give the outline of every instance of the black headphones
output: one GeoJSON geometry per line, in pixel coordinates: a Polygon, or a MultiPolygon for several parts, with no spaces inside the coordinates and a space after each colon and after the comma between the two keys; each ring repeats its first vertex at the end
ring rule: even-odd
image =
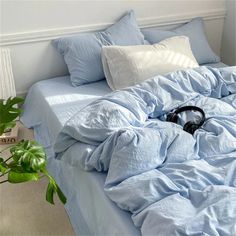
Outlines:
{"type": "Polygon", "coordinates": [[[201,121],[200,119],[199,123],[196,123],[192,121],[189,121],[185,124],[184,125],[183,130],[191,134],[192,134],[200,127],[204,124],[205,120],[205,115],[204,111],[200,108],[195,106],[186,106],[179,108],[172,112],[167,115],[166,121],[172,122],[177,124],[179,118],[178,114],[183,112],[186,111],[192,110],[200,112],[202,116],[201,121]]]}

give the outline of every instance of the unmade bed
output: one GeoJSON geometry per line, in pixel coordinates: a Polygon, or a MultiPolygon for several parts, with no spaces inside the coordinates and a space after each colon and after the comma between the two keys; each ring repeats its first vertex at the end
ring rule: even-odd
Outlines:
{"type": "MultiPolygon", "coordinates": [[[[46,149],[48,157],[48,168],[57,181],[59,185],[66,195],[68,200],[65,206],[76,234],[79,235],[140,235],[140,230],[135,227],[131,219],[131,214],[127,211],[122,210],[113,203],[105,194],[103,189],[106,176],[106,173],[99,173],[95,171],[89,172],[82,170],[77,162],[76,155],[80,147],[73,147],[68,149],[67,158],[59,160],[54,158],[53,146],[57,136],[65,123],[70,118],[86,105],[99,98],[111,92],[105,80],[89,84],[76,87],[72,87],[67,76],[41,81],[32,86],[27,96],[24,108],[24,112],[21,120],[26,127],[34,128],[35,136],[36,140],[42,144],[46,149]]],[[[220,67],[224,64],[218,64],[213,67],[220,67]]]]}

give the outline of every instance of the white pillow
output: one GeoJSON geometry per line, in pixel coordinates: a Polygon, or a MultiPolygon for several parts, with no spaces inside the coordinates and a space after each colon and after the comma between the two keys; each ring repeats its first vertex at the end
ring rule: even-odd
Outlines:
{"type": "Polygon", "coordinates": [[[125,46],[104,46],[102,49],[102,59],[103,67],[107,82],[112,90],[120,89],[137,84],[156,75],[161,75],[181,69],[194,68],[199,66],[191,50],[189,39],[184,36],[178,36],[166,39],[157,44],[149,45],[125,46]]]}

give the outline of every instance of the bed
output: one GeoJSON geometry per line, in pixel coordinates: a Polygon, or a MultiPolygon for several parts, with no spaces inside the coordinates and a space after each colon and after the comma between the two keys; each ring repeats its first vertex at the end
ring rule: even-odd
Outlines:
{"type": "MultiPolygon", "coordinates": [[[[134,226],[130,213],[119,208],[105,195],[103,188],[106,176],[106,173],[99,173],[95,171],[87,172],[78,167],[75,156],[77,151],[72,149],[67,156],[72,157],[66,159],[58,160],[54,158],[54,153],[52,148],[58,134],[67,120],[85,106],[95,100],[111,92],[105,80],[89,84],[76,87],[72,87],[68,79],[68,76],[64,76],[41,81],[32,86],[27,96],[24,106],[24,112],[20,120],[28,127],[34,128],[35,137],[38,142],[44,145],[46,149],[48,157],[48,168],[50,172],[55,178],[59,185],[67,196],[68,202],[65,206],[76,235],[140,235],[140,230],[134,226]]],[[[210,65],[213,67],[221,67],[226,65],[220,63],[210,65]]]]}
{"type": "MultiPolygon", "coordinates": [[[[65,206],[76,235],[156,235],[156,231],[161,235],[183,235],[188,231],[172,231],[176,225],[181,225],[181,210],[173,208],[173,212],[156,222],[159,216],[151,208],[161,201],[154,200],[164,191],[164,200],[169,198],[167,193],[178,192],[169,196],[182,196],[186,197],[182,203],[186,205],[188,186],[172,188],[175,184],[168,185],[168,180],[160,181],[165,174],[159,173],[161,177],[155,182],[150,180],[159,171],[166,171],[165,166],[169,159],[157,164],[159,157],[174,149],[171,144],[179,150],[178,140],[183,136],[195,152],[191,154],[172,155],[173,163],[185,163],[185,158],[201,159],[194,145],[195,140],[173,124],[164,122],[166,113],[188,102],[196,105],[199,99],[199,106],[204,105],[200,100],[211,95],[215,98],[234,92],[233,77],[227,76],[231,69],[211,69],[225,67],[208,43],[204,30],[204,22],[200,17],[169,31],[153,28],[140,31],[136,21],[134,11],[131,10],[115,23],[103,31],[73,35],[52,40],[52,44],[63,57],[70,75],[48,79],[38,82],[31,87],[27,95],[21,120],[25,126],[34,129],[35,139],[44,146],[48,159],[48,169],[68,199],[65,206]],[[161,186],[159,195],[155,183],[161,186]],[[169,220],[173,226],[164,227],[169,220]],[[123,163],[119,156],[128,158],[123,163]],[[166,148],[157,150],[162,143],[166,148]],[[145,142],[145,138],[150,138],[152,142],[145,142]],[[150,176],[146,183],[139,185],[150,176]],[[133,184],[137,184],[137,188],[132,189],[133,184]],[[155,138],[157,145],[152,145],[155,138]],[[175,212],[177,217],[171,219],[175,212]]],[[[223,184],[218,171],[212,178],[205,173],[197,175],[201,183],[223,184]]],[[[176,171],[172,169],[173,179],[178,181],[176,171]]],[[[160,209],[171,208],[172,204],[165,204],[160,209]]],[[[229,98],[227,103],[235,103],[229,98]]],[[[212,230],[210,225],[207,229],[212,230]]]]}

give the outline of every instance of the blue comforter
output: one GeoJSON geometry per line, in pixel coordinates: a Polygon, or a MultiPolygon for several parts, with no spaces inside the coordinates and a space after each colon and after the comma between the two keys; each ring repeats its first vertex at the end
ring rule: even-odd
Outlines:
{"type": "MultiPolygon", "coordinates": [[[[80,111],[68,121],[58,136],[55,147],[58,159],[63,159],[75,144],[81,146],[81,151],[75,156],[78,167],[88,170],[107,171],[107,176],[104,188],[110,199],[123,209],[131,212],[134,224],[141,229],[142,235],[211,235],[236,235],[236,67],[221,69],[216,69],[201,67],[193,70],[179,71],[163,76],[157,76],[135,86],[120,91],[116,91],[93,102],[80,111]],[[184,131],[180,125],[165,121],[166,113],[176,108],[185,105],[194,105],[202,108],[206,114],[206,120],[203,126],[192,135],[184,131]]],[[[183,120],[187,118],[183,116],[183,120]]]]}

